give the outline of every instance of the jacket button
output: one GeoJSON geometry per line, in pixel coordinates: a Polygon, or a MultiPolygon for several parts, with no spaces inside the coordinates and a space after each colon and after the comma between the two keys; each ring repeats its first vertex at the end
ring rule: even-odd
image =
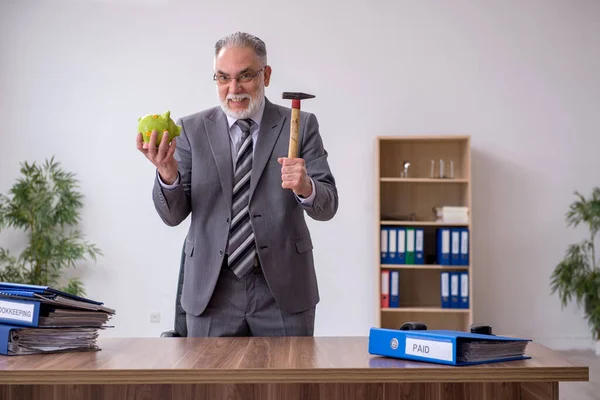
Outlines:
{"type": "Polygon", "coordinates": [[[223,256],[224,252],[222,249],[220,250],[219,251],[219,255],[222,256],[223,256]]]}
{"type": "Polygon", "coordinates": [[[229,223],[230,219],[231,218],[227,217],[226,222],[229,223]]]}

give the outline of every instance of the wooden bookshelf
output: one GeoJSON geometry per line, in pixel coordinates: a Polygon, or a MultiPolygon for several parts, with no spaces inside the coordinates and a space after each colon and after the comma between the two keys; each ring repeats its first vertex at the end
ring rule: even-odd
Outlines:
{"type": "Polygon", "coordinates": [[[424,136],[381,136],[377,138],[376,151],[377,190],[376,207],[377,234],[376,265],[376,323],[379,327],[397,329],[406,321],[420,321],[426,323],[429,329],[445,329],[468,330],[473,321],[473,295],[472,210],[471,165],[470,136],[452,135],[424,136]],[[423,229],[423,264],[403,264],[381,263],[381,230],[383,226],[423,229]],[[440,265],[437,250],[437,230],[443,227],[454,228],[459,227],[468,229],[469,239],[468,243],[469,265],[440,265]],[[460,271],[468,273],[469,308],[452,308],[442,307],[440,274],[444,271],[460,271]],[[381,273],[385,270],[399,272],[399,305],[395,307],[384,307],[381,303],[381,273]],[[469,211],[468,221],[447,223],[437,222],[433,208],[442,206],[467,206],[469,211]],[[440,176],[440,160],[444,160],[444,176],[440,176]],[[407,177],[404,172],[405,161],[410,162],[407,177]],[[450,161],[452,161],[452,176],[450,176],[450,161]],[[432,175],[432,160],[435,161],[432,175]]]}

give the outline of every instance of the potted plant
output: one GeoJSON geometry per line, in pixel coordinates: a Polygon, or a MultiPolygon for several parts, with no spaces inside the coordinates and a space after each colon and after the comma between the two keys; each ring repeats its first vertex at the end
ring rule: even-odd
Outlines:
{"type": "Polygon", "coordinates": [[[0,194],[0,229],[13,228],[24,230],[28,235],[28,243],[24,250],[17,256],[12,255],[8,250],[0,247],[0,281],[50,286],[79,296],[86,295],[81,281],[78,277],[66,278],[61,274],[65,267],[75,267],[77,262],[84,259],[88,256],[94,260],[103,253],[97,246],[86,241],[76,225],[80,220],[79,210],[82,206],[82,196],[76,189],[78,183],[74,174],[64,171],[53,157],[42,165],[21,163],[20,171],[22,175],[12,187],[9,196],[0,194]]]}
{"type": "Polygon", "coordinates": [[[600,229],[600,188],[594,188],[590,197],[586,198],[576,191],[577,200],[572,203],[566,215],[567,225],[575,227],[581,224],[587,224],[590,236],[579,243],[570,245],[566,251],[564,258],[555,268],[551,278],[552,294],[558,291],[563,308],[574,298],[579,306],[583,308],[584,314],[592,333],[593,338],[596,342],[596,354],[600,356],[600,261],[596,258],[595,243],[596,236],[600,229]]]}

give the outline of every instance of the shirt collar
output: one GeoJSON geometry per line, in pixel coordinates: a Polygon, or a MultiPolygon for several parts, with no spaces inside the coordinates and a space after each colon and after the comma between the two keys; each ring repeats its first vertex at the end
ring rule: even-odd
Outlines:
{"type": "MultiPolygon", "coordinates": [[[[265,106],[265,98],[263,97],[260,107],[256,110],[256,112],[248,117],[252,119],[258,126],[260,126],[265,106]]],[[[227,119],[229,128],[231,128],[234,123],[239,119],[235,118],[234,118],[226,114],[227,119]]]]}

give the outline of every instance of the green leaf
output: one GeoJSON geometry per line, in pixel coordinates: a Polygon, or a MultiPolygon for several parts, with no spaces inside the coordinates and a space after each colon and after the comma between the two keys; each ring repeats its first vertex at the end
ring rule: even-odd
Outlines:
{"type": "Polygon", "coordinates": [[[566,219],[569,226],[576,227],[582,223],[586,223],[588,226],[593,237],[600,229],[600,188],[595,188],[592,192],[591,198],[587,199],[578,192],[575,192],[575,196],[579,199],[571,204],[566,214],[566,219]]]}
{"type": "Polygon", "coordinates": [[[70,278],[67,285],[61,289],[63,291],[70,294],[80,296],[85,296],[86,294],[85,289],[84,291],[83,285],[79,279],[80,278],[70,278]]]}

